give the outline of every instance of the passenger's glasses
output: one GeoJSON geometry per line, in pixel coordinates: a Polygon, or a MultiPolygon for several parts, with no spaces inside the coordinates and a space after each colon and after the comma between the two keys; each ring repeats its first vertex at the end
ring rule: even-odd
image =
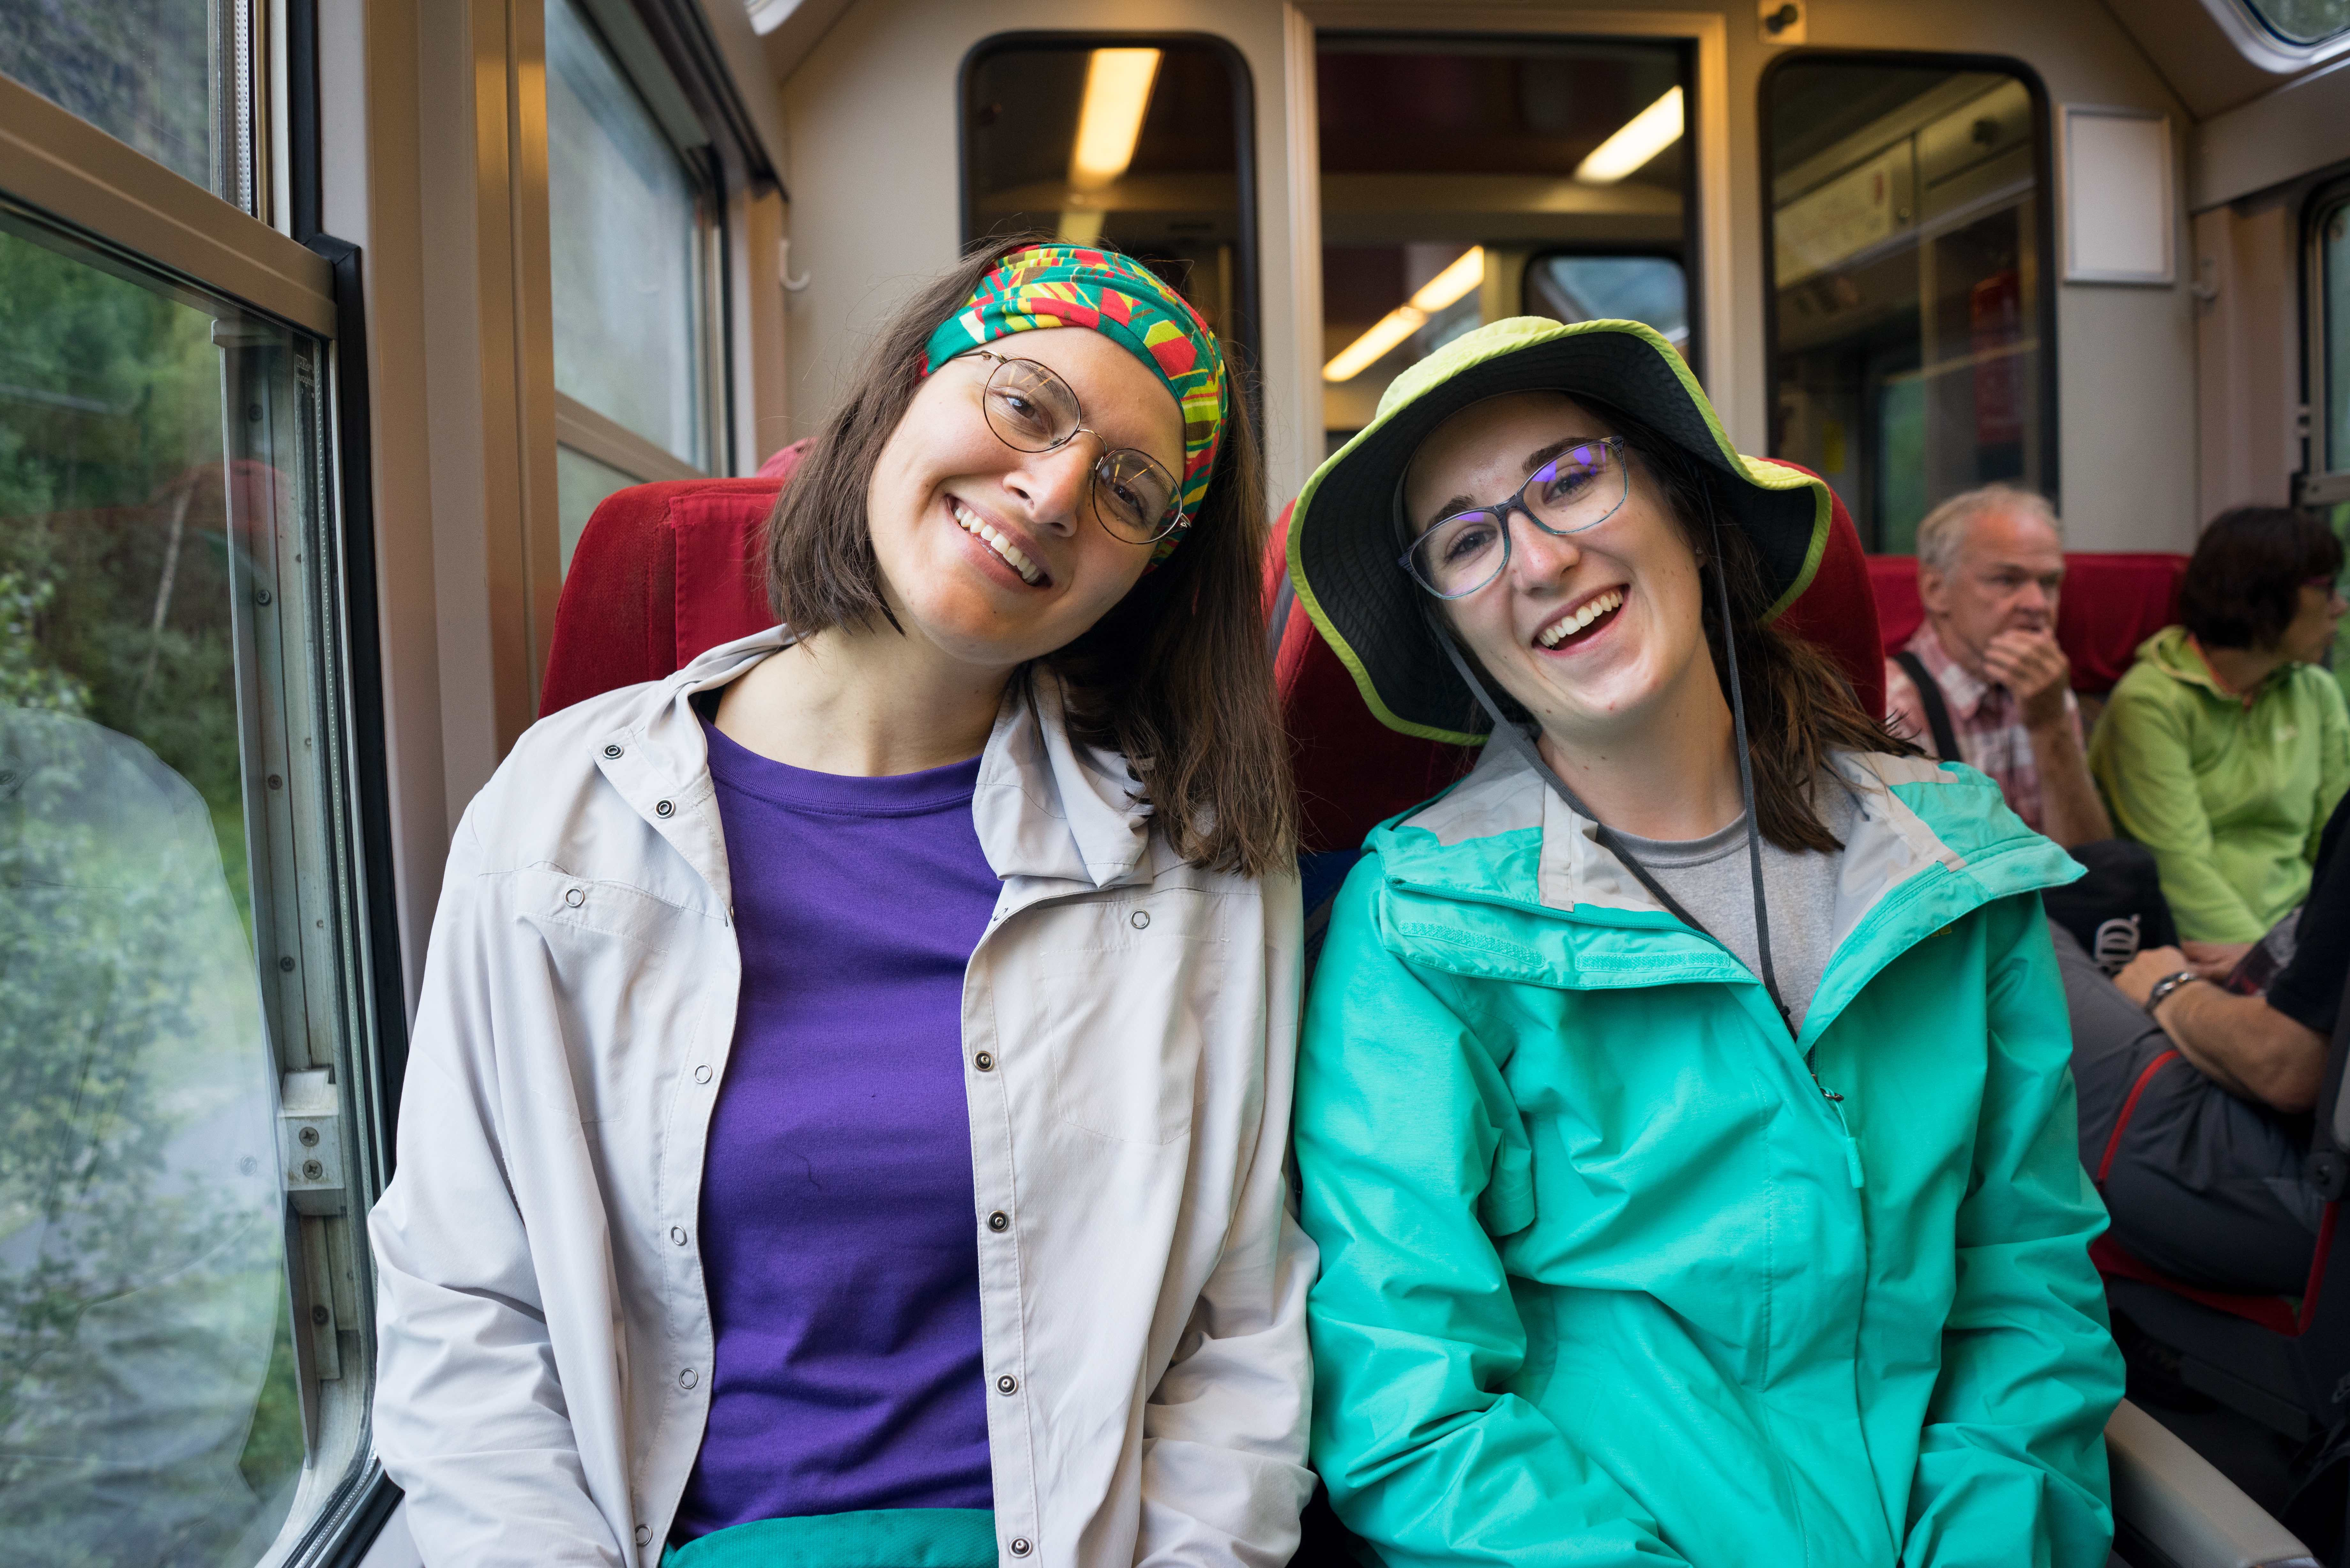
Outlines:
{"type": "MultiPolygon", "coordinates": [[[[973,349],[967,357],[993,362],[981,399],[985,420],[995,437],[1019,452],[1040,453],[1056,451],[1083,432],[1101,437],[1083,425],[1081,406],[1072,388],[1052,369],[1034,361],[973,349]]],[[[1155,543],[1188,525],[1191,520],[1179,509],[1179,483],[1164,466],[1138,449],[1107,447],[1092,471],[1092,494],[1097,518],[1111,535],[1141,545],[1155,543]]]]}
{"type": "Polygon", "coordinates": [[[1521,511],[1537,528],[1562,537],[1594,527],[1614,514],[1627,496],[1628,478],[1621,437],[1609,437],[1575,445],[1534,472],[1516,493],[1502,503],[1446,516],[1420,535],[1399,563],[1432,595],[1448,599],[1462,597],[1489,585],[1506,568],[1511,553],[1509,513],[1521,511]]]}

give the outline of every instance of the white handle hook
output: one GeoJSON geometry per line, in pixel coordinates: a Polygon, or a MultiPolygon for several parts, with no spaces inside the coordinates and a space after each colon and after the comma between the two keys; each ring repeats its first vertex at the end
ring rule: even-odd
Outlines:
{"type": "Polygon", "coordinates": [[[806,290],[812,280],[806,274],[795,278],[791,273],[789,261],[791,242],[787,236],[780,241],[779,275],[782,286],[788,292],[796,293],[806,290]]]}

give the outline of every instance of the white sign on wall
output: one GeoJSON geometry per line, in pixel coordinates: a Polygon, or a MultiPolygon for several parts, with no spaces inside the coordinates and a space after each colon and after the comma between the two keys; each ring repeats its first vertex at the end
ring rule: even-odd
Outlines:
{"type": "Polygon", "coordinates": [[[2170,286],[2176,282],[2174,174],[2170,123],[2167,116],[2141,109],[2070,105],[2062,108],[2061,151],[2065,282],[2170,286]]]}

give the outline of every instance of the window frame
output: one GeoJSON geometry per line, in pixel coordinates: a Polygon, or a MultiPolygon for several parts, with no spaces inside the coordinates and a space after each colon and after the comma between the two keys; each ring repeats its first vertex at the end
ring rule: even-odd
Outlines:
{"type": "MultiPolygon", "coordinates": [[[[253,212],[190,181],[22,84],[0,75],[0,200],[149,285],[206,295],[276,324],[313,348],[317,379],[294,399],[316,441],[316,515],[301,519],[311,558],[298,564],[308,619],[298,644],[303,668],[284,681],[241,673],[238,753],[255,882],[255,976],[268,1049],[274,1125],[283,1137],[282,1098],[296,1036],[263,944],[277,922],[262,917],[265,901],[297,903],[302,919],[328,923],[303,949],[329,960],[332,999],[317,1004],[334,1019],[325,1044],[338,1075],[337,1123],[345,1139],[339,1224],[327,1249],[347,1254],[354,1316],[334,1327],[356,1339],[331,1391],[318,1385],[302,1324],[294,1328],[306,1442],[302,1478],[264,1562],[283,1568],[355,1561],[398,1501],[373,1452],[374,1284],[365,1216],[390,1179],[399,1079],[405,1064],[407,1029],[386,759],[359,251],[314,229],[302,244],[253,212]],[[307,827],[287,824],[297,793],[323,806],[323,820],[307,827]],[[258,777],[275,764],[293,785],[272,801],[258,777]],[[307,725],[317,742],[306,759],[290,737],[307,725]],[[289,867],[269,841],[290,832],[295,853],[289,867]]],[[[306,74],[315,107],[315,60],[284,53],[270,40],[285,12],[255,0],[247,16],[247,195],[256,207],[284,206],[271,171],[292,152],[269,109],[282,96],[299,101],[306,74]]],[[[287,1220],[286,1290],[298,1302],[328,1259],[312,1256],[290,1192],[279,1188],[287,1220]]],[[[241,648],[255,640],[258,596],[231,604],[241,648]]],[[[314,1065],[320,1030],[301,1029],[314,1065]]]]}
{"type": "Polygon", "coordinates": [[[2199,0],[2203,10],[2244,58],[2260,69],[2277,76],[2293,75],[2350,50],[2350,26],[2313,43],[2304,44],[2284,37],[2248,0],[2199,0]]]}
{"type": "Polygon", "coordinates": [[[1776,148],[1772,110],[1773,88],[1782,72],[1797,66],[1838,65],[2006,75],[2022,83],[2030,98],[2035,131],[2033,204],[2038,231],[2036,250],[2041,281],[2033,319],[2040,344],[2036,389],[2043,470],[2039,489],[2062,512],[2062,465],[2057,296],[2063,277],[2058,269],[2055,123],[2051,98],[2040,73],[2027,62],[2011,56],[1964,52],[1800,47],[1779,54],[1758,76],[1755,106],[1760,197],[1763,357],[1767,456],[1779,457],[1781,437],[1775,216],[1773,200],[1776,148]]]}
{"type": "MultiPolygon", "coordinates": [[[[2303,399],[2307,412],[2301,472],[2292,476],[2293,504],[2315,508],[2350,501],[2350,439],[2340,452],[2333,450],[2328,422],[2329,400],[2334,390],[2350,390],[2350,363],[2333,364],[2328,350],[2329,302],[2324,285],[2324,222],[2337,213],[2350,213],[2350,174],[2320,182],[2311,193],[2303,213],[2302,304],[2303,319],[2303,399]]],[[[2350,299],[2340,307],[2350,314],[2350,299]]]]}
{"type": "Polygon", "coordinates": [[[1236,198],[1239,223],[1233,300],[1234,330],[1226,337],[1240,348],[1240,361],[1252,366],[1263,364],[1259,206],[1254,80],[1246,57],[1230,39],[1207,31],[1179,30],[1062,29],[1008,29],[983,36],[966,51],[957,69],[955,151],[959,241],[966,248],[982,237],[975,226],[971,177],[972,97],[978,71],[993,56],[1014,49],[1062,49],[1073,52],[1108,47],[1160,47],[1205,46],[1223,62],[1234,92],[1233,127],[1238,167],[1236,198]]]}

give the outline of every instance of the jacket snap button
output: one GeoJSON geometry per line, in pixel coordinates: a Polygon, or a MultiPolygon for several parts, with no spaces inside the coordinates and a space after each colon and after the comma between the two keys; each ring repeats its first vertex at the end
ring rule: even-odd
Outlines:
{"type": "MultiPolygon", "coordinates": [[[[603,749],[603,755],[608,759],[617,759],[622,755],[622,748],[617,744],[607,744],[603,749]]],[[[640,1534],[649,1534],[649,1531],[639,1526],[640,1534]]]]}
{"type": "Polygon", "coordinates": [[[655,808],[657,816],[667,818],[673,815],[675,808],[672,802],[666,800],[658,802],[655,808]]]}
{"type": "Polygon", "coordinates": [[[997,1379],[996,1386],[1000,1394],[1012,1395],[1017,1389],[1017,1381],[1013,1376],[1005,1375],[997,1379]]]}
{"type": "Polygon", "coordinates": [[[698,1084],[707,1084],[712,1078],[712,1069],[706,1064],[696,1066],[693,1072],[694,1080],[698,1084]]]}
{"type": "Polygon", "coordinates": [[[678,1380],[681,1386],[690,1390],[698,1384],[698,1376],[694,1369],[689,1367],[681,1371],[678,1380]]]}
{"type": "Polygon", "coordinates": [[[1024,1557],[1031,1552],[1031,1543],[1024,1538],[1015,1538],[1008,1544],[1013,1555],[1024,1557]]]}
{"type": "Polygon", "coordinates": [[[975,1054],[974,1065],[981,1072],[992,1071],[996,1064],[993,1054],[984,1051],[975,1054]]]}
{"type": "Polygon", "coordinates": [[[987,1220],[987,1224],[990,1231],[1000,1232],[1006,1231],[1010,1222],[1008,1217],[1003,1211],[998,1210],[990,1214],[987,1220]]]}
{"type": "Polygon", "coordinates": [[[567,906],[576,909],[581,907],[585,900],[584,889],[574,888],[567,890],[564,897],[567,906]]]}
{"type": "Polygon", "coordinates": [[[675,1245],[681,1246],[685,1245],[688,1239],[687,1232],[681,1227],[672,1227],[670,1232],[671,1239],[675,1245]]]}
{"type": "Polygon", "coordinates": [[[1129,922],[1134,929],[1145,929],[1149,926],[1150,918],[1147,910],[1136,909],[1130,914],[1129,922]]]}
{"type": "Polygon", "coordinates": [[[640,1547],[650,1544],[651,1532],[648,1525],[640,1523],[635,1527],[634,1536],[636,1543],[640,1547]]]}

